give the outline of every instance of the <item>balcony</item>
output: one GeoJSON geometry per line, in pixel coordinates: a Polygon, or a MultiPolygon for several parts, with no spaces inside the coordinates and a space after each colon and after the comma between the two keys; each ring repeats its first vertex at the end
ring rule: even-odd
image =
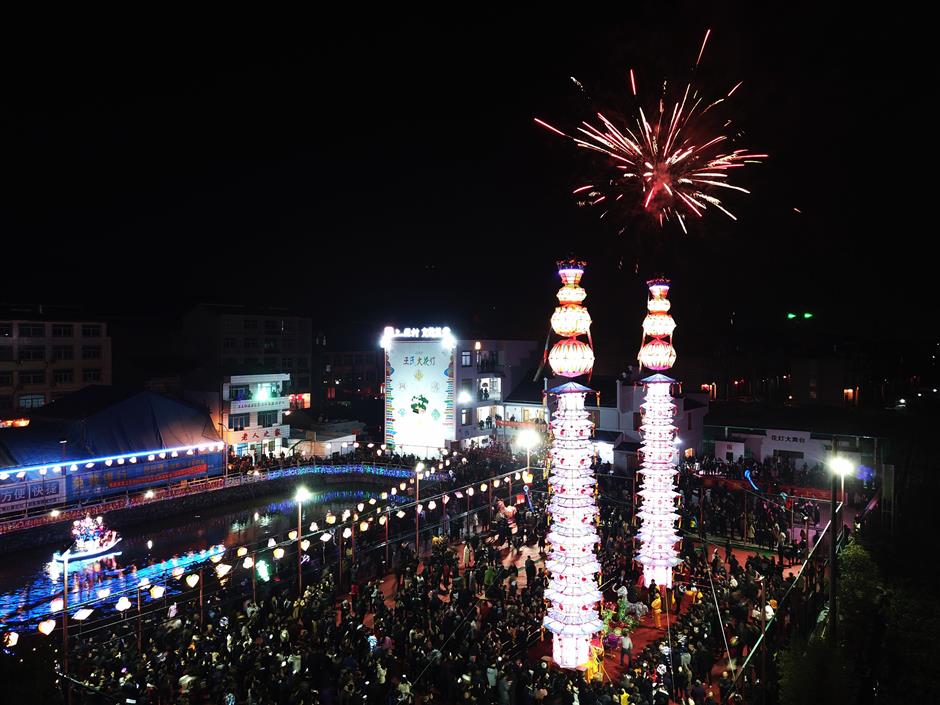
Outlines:
{"type": "Polygon", "coordinates": [[[290,398],[287,396],[279,396],[265,399],[244,399],[229,402],[230,413],[241,413],[245,412],[262,410],[286,409],[290,408],[290,398]]]}

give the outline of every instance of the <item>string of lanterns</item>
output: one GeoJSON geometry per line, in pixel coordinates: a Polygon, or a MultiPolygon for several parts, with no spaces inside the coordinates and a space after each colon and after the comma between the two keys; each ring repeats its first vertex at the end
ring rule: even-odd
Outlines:
{"type": "MultiPolygon", "coordinates": [[[[340,529],[344,539],[352,538],[354,527],[365,533],[376,520],[379,526],[385,526],[393,508],[392,503],[380,508],[375,496],[354,506],[356,511],[346,507],[340,514],[340,526],[335,526],[338,516],[329,510],[323,519],[329,528],[321,529],[315,520],[309,526],[310,534],[300,537],[302,551],[306,553],[312,544],[309,538],[318,535],[321,542],[328,543],[340,529]],[[367,506],[375,515],[361,516],[367,506]]],[[[427,510],[433,511],[438,508],[438,501],[443,505],[449,504],[452,495],[463,499],[465,489],[467,498],[475,495],[474,485],[470,485],[426,498],[426,506],[416,501],[409,505],[405,496],[399,494],[419,480],[439,481],[443,477],[433,472],[424,473],[424,463],[419,463],[416,470],[399,469],[395,477],[410,476],[409,480],[380,493],[382,502],[405,502],[394,514],[399,519],[406,517],[405,509],[413,505],[419,514],[427,510]]],[[[207,553],[218,580],[228,579],[234,565],[222,562],[226,550],[224,546],[216,546],[207,553]]],[[[235,557],[242,560],[240,566],[246,570],[256,569],[267,576],[267,564],[249,555],[249,547],[242,546],[235,549],[235,557]]],[[[534,477],[529,471],[512,470],[489,480],[495,489],[512,477],[527,485],[533,483],[534,477]]],[[[170,572],[171,578],[183,582],[192,590],[200,583],[200,573],[186,573],[184,566],[176,566],[170,572]]],[[[161,599],[167,593],[164,585],[150,585],[146,576],[136,585],[135,592],[146,589],[152,600],[161,599]]],[[[320,502],[341,496],[363,498],[362,490],[320,493],[308,496],[320,502]]],[[[285,548],[273,538],[269,538],[264,547],[271,550],[274,561],[285,557],[285,548]]],[[[37,630],[45,636],[53,632],[57,623],[57,619],[45,619],[37,625],[37,630]]],[[[122,594],[114,605],[115,610],[122,614],[133,606],[129,598],[122,594]]],[[[77,621],[86,621],[97,608],[83,607],[70,616],[77,621]]],[[[3,636],[2,644],[11,648],[18,643],[19,635],[14,631],[8,631],[3,636]]],[[[103,602],[111,596],[111,588],[99,588],[96,593],[98,600],[103,602]]],[[[56,598],[50,602],[50,612],[57,612],[63,609],[63,598],[56,598]]],[[[298,538],[296,529],[287,533],[288,541],[281,544],[297,542],[298,538]]],[[[451,464],[449,458],[437,465],[435,469],[441,470],[451,464]]],[[[490,486],[484,482],[479,484],[479,491],[485,492],[490,486]]],[[[466,464],[468,459],[464,456],[461,461],[466,464]]],[[[453,452],[455,461],[458,454],[453,452]]]]}

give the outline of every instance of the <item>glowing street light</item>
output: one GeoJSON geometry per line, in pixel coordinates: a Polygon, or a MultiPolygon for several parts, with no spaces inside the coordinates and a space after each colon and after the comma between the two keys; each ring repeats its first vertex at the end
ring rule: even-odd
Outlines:
{"type": "Polygon", "coordinates": [[[302,513],[303,503],[309,500],[312,495],[306,487],[301,486],[296,490],[295,497],[297,504],[297,555],[298,563],[297,567],[298,573],[298,596],[303,595],[302,580],[302,548],[300,539],[302,535],[302,513]]]}
{"type": "Polygon", "coordinates": [[[527,471],[530,467],[530,456],[531,450],[540,444],[540,439],[538,433],[531,429],[525,429],[517,436],[517,441],[526,451],[527,460],[526,465],[527,471]]]}

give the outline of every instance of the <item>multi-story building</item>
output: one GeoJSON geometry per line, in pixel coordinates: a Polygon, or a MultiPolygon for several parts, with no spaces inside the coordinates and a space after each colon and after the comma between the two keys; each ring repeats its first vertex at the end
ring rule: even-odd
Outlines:
{"type": "Polygon", "coordinates": [[[495,439],[504,394],[515,386],[525,371],[533,368],[537,360],[539,346],[533,341],[468,339],[457,339],[447,327],[432,327],[396,329],[388,326],[383,333],[381,344],[385,351],[384,393],[385,397],[384,437],[387,444],[405,452],[432,455],[441,449],[453,446],[466,447],[487,444],[495,439]]]}
{"type": "Polygon", "coordinates": [[[220,402],[217,412],[212,414],[232,455],[252,454],[257,459],[263,455],[278,456],[290,448],[290,426],[288,422],[291,405],[289,389],[291,375],[275,373],[269,374],[227,376],[222,383],[220,402]]]}
{"type": "Polygon", "coordinates": [[[40,407],[67,394],[91,385],[110,385],[112,381],[112,354],[111,341],[105,323],[73,317],[60,318],[47,315],[40,306],[36,311],[0,310],[0,419],[25,409],[40,407]]]}
{"type": "Polygon", "coordinates": [[[282,389],[296,407],[309,407],[313,372],[311,338],[312,326],[310,318],[294,315],[286,309],[254,308],[238,305],[201,304],[184,315],[183,335],[188,356],[204,365],[199,387],[217,389],[218,381],[225,376],[279,373],[288,376],[289,386],[282,389]]]}
{"type": "Polygon", "coordinates": [[[329,401],[353,398],[374,398],[381,395],[384,382],[384,355],[383,351],[367,350],[348,350],[346,351],[326,351],[321,354],[322,382],[323,399],[329,401]]]}
{"type": "MultiPolygon", "coordinates": [[[[595,451],[601,460],[625,468],[635,466],[641,441],[642,407],[644,391],[640,375],[632,371],[617,377],[595,376],[583,383],[597,393],[586,396],[585,408],[589,413],[595,429],[594,433],[595,451]]],[[[513,445],[515,435],[527,428],[546,434],[551,412],[551,396],[544,394],[547,390],[566,382],[563,378],[550,379],[545,377],[534,380],[530,376],[510,393],[504,403],[502,413],[503,419],[499,422],[501,438],[513,445]]],[[[676,405],[677,451],[681,456],[690,457],[702,452],[704,418],[708,410],[708,394],[703,392],[683,393],[677,382],[672,388],[676,405]]]]}
{"type": "Polygon", "coordinates": [[[532,370],[537,362],[540,350],[536,341],[460,339],[455,350],[455,382],[457,409],[455,416],[456,438],[462,447],[481,444],[484,440],[497,437],[498,422],[507,418],[504,407],[506,397],[532,370]]]}

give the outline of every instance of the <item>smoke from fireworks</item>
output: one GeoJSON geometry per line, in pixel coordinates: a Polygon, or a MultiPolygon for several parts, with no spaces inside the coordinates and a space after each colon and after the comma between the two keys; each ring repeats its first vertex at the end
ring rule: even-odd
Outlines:
{"type": "MultiPolygon", "coordinates": [[[[660,225],[674,217],[686,232],[685,218],[691,216],[702,217],[710,205],[736,220],[717,195],[725,191],[750,192],[746,189],[728,182],[731,171],[769,156],[749,152],[745,149],[727,150],[731,135],[722,133],[731,125],[730,119],[724,122],[719,132],[710,129],[704,116],[731,96],[742,83],[736,83],[726,95],[707,104],[689,82],[680,98],[669,108],[664,94],[659,100],[657,109],[649,120],[642,107],[638,107],[632,124],[624,120],[621,125],[599,112],[597,125],[585,121],[570,135],[537,118],[535,122],[561,136],[571,138],[578,147],[598,152],[610,158],[607,167],[597,178],[574,189],[573,193],[587,205],[603,207],[602,219],[612,206],[626,197],[640,196],[643,209],[658,218],[660,225]]],[[[629,81],[632,94],[637,95],[635,72],[630,68],[629,81]]],[[[710,34],[708,29],[697,58],[696,67],[700,61],[710,34]]]]}

